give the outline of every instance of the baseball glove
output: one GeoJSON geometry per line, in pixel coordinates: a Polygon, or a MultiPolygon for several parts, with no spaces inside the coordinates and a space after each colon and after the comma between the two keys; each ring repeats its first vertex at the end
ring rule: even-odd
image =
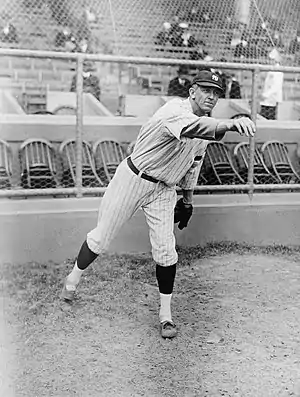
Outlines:
{"type": "Polygon", "coordinates": [[[177,201],[174,211],[174,222],[175,224],[179,222],[178,228],[181,230],[186,227],[191,217],[193,212],[193,208],[192,204],[186,204],[183,202],[183,198],[182,198],[177,201]]]}

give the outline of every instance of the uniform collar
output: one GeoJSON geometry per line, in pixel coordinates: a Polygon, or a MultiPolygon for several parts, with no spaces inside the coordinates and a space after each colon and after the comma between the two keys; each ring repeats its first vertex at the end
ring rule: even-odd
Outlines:
{"type": "Polygon", "coordinates": [[[184,98],[183,103],[184,107],[189,111],[193,112],[193,111],[189,98],[185,99],[184,98]]]}

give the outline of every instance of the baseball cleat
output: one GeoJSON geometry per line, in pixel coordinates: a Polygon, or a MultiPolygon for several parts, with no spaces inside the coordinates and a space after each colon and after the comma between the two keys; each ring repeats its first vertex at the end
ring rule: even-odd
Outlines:
{"type": "Polygon", "coordinates": [[[167,320],[160,323],[160,327],[161,335],[163,338],[172,338],[176,336],[177,335],[177,331],[176,326],[172,321],[167,320]]]}
{"type": "Polygon", "coordinates": [[[67,285],[67,277],[64,281],[63,290],[62,288],[61,298],[65,300],[65,301],[69,301],[69,302],[74,300],[75,295],[76,287],[71,285],[67,285]]]}

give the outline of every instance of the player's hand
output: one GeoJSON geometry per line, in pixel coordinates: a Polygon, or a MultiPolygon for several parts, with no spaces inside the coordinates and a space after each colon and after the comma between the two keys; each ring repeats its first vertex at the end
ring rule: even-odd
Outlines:
{"type": "Polygon", "coordinates": [[[191,204],[185,204],[182,197],[177,202],[174,211],[174,224],[179,223],[178,228],[181,230],[187,226],[191,217],[193,213],[193,205],[191,204]]]}
{"type": "Polygon", "coordinates": [[[252,120],[250,118],[246,117],[242,117],[235,119],[231,120],[231,125],[230,130],[235,131],[237,131],[241,136],[252,137],[253,137],[256,131],[256,127],[252,120]]]}

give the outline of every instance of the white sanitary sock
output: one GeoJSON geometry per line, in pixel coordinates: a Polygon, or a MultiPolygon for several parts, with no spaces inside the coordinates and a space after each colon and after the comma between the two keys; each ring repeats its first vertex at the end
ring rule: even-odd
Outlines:
{"type": "Polygon", "coordinates": [[[71,290],[72,286],[74,289],[78,284],[84,270],[78,268],[77,264],[77,260],[71,272],[67,277],[67,285],[71,290]]]}
{"type": "Polygon", "coordinates": [[[160,293],[160,307],[159,316],[160,322],[167,321],[172,321],[171,310],[171,302],[172,294],[164,294],[160,293]]]}

